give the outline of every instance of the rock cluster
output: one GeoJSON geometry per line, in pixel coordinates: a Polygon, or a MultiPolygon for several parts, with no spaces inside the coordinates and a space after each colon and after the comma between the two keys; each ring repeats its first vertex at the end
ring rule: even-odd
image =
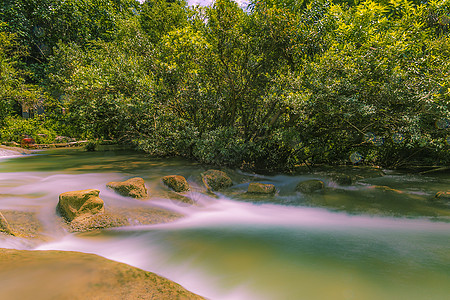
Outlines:
{"type": "MultiPolygon", "coordinates": [[[[73,191],[62,193],[59,197],[57,208],[58,213],[67,221],[69,227],[68,230],[77,232],[114,227],[133,225],[140,225],[158,223],[169,221],[179,218],[182,215],[165,210],[150,208],[122,208],[119,210],[110,209],[105,213],[104,201],[99,197],[100,191],[96,189],[86,189],[88,190],[73,191]]],[[[134,198],[142,198],[147,197],[147,190],[143,179],[137,177],[121,182],[110,182],[106,185],[122,195],[134,198]]],[[[173,176],[167,176],[174,189],[178,190],[185,190],[190,188],[184,177],[175,175],[173,176]]],[[[171,191],[171,192],[177,196],[186,198],[191,201],[190,199],[171,191]]]]}

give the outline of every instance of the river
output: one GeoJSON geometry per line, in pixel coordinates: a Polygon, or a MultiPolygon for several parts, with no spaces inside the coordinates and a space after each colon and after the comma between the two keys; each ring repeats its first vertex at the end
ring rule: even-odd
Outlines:
{"type": "Polygon", "coordinates": [[[40,230],[44,239],[24,239],[0,235],[0,247],[33,250],[64,250],[91,253],[157,273],[182,285],[189,290],[210,299],[402,299],[447,299],[450,294],[450,206],[428,202],[437,191],[449,190],[450,178],[448,174],[413,175],[387,171],[385,176],[363,176],[351,186],[340,186],[324,171],[315,174],[266,176],[227,170],[235,185],[230,190],[208,196],[202,189],[200,175],[206,168],[189,160],[152,158],[140,153],[121,151],[85,152],[80,149],[60,149],[39,152],[33,155],[0,158],[0,210],[30,211],[36,214],[42,226],[40,230]],[[181,213],[185,216],[174,222],[152,225],[138,225],[84,233],[68,233],[61,225],[55,210],[59,193],[89,188],[99,189],[106,206],[119,204],[131,207],[158,207],[181,213]],[[106,182],[124,180],[136,176],[144,178],[151,197],[148,201],[123,197],[106,188],[106,182]],[[185,194],[198,204],[192,205],[165,198],[161,177],[174,174],[185,176],[193,190],[185,194]],[[327,187],[325,191],[308,195],[295,192],[295,184],[310,177],[324,180],[327,187]],[[250,180],[275,184],[278,193],[273,196],[251,196],[244,193],[250,180]]]}

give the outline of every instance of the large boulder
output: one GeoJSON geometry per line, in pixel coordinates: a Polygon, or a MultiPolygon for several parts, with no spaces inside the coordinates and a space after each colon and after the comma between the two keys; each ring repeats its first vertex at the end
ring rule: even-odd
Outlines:
{"type": "Polygon", "coordinates": [[[67,192],[60,194],[57,209],[62,216],[66,218],[69,222],[78,217],[84,215],[93,215],[99,213],[104,212],[104,202],[99,196],[100,191],[95,189],[89,189],[87,190],[73,191],[67,192]]]}
{"type": "Polygon", "coordinates": [[[210,191],[216,191],[227,188],[232,186],[232,181],[231,179],[225,172],[217,170],[209,170],[201,174],[202,178],[202,180],[206,188],[210,191]]]}
{"type": "Polygon", "coordinates": [[[160,276],[126,264],[120,263],[92,254],[70,251],[37,251],[6,249],[0,249],[0,275],[1,299],[69,299],[73,300],[100,299],[118,300],[127,299],[163,299],[196,300],[205,299],[188,291],[181,286],[160,276]]]}
{"type": "Polygon", "coordinates": [[[111,188],[112,189],[118,193],[123,196],[126,196],[134,198],[144,198],[148,197],[147,189],[146,189],[144,180],[143,179],[139,177],[135,177],[122,182],[111,182],[107,183],[107,187],[111,188]]]}
{"type": "Polygon", "coordinates": [[[10,235],[14,235],[9,225],[9,224],[6,219],[0,211],[0,232],[2,232],[10,235]]]}
{"type": "Polygon", "coordinates": [[[298,183],[296,187],[296,191],[298,191],[302,193],[310,193],[324,189],[324,182],[320,180],[314,179],[310,179],[312,180],[308,180],[298,183]]]}
{"type": "Polygon", "coordinates": [[[254,194],[274,194],[276,191],[275,187],[273,184],[269,184],[257,183],[254,182],[249,184],[247,193],[254,194]]]}
{"type": "Polygon", "coordinates": [[[176,192],[180,192],[189,191],[190,188],[188,183],[184,177],[179,175],[170,175],[162,178],[163,183],[170,188],[176,192]]]}

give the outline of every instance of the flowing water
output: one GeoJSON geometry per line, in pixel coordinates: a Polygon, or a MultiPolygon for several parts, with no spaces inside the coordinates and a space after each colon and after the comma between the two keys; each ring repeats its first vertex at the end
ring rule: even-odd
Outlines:
{"type": "Polygon", "coordinates": [[[13,210],[34,212],[42,225],[40,239],[28,239],[0,236],[0,247],[36,250],[70,250],[96,254],[160,274],[209,299],[448,299],[450,292],[450,207],[444,204],[428,202],[437,191],[448,190],[450,178],[449,174],[431,175],[410,175],[388,172],[386,176],[362,178],[350,187],[337,185],[326,172],[295,176],[280,175],[266,176],[229,171],[235,184],[231,190],[213,195],[203,193],[200,177],[205,168],[193,162],[180,159],[155,159],[139,153],[106,151],[89,153],[74,148],[41,152],[35,155],[0,159],[0,211],[13,210]],[[166,208],[184,214],[183,218],[171,223],[132,226],[84,233],[68,233],[61,225],[55,209],[60,192],[98,188],[106,207],[117,205],[166,208]],[[144,178],[151,195],[150,200],[137,200],[119,196],[106,188],[106,182],[128,179],[137,176],[144,178]],[[194,190],[185,194],[198,204],[191,205],[164,197],[164,186],[160,183],[161,176],[176,174],[185,176],[194,190]],[[297,182],[311,178],[322,179],[328,188],[323,192],[304,195],[294,192],[297,182]],[[275,184],[278,193],[273,196],[251,196],[244,193],[250,180],[275,184]]]}

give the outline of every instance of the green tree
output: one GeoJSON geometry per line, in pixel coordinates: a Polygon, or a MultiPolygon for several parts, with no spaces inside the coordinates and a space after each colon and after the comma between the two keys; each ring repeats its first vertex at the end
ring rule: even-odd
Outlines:
{"type": "MultiPolygon", "coordinates": [[[[18,43],[15,37],[15,35],[0,31],[0,126],[1,126],[6,117],[12,115],[21,114],[22,110],[22,107],[34,108],[39,103],[39,88],[33,85],[27,84],[26,85],[24,72],[20,70],[19,59],[27,54],[18,43]]],[[[5,24],[0,25],[4,28],[5,24]]]]}
{"type": "Polygon", "coordinates": [[[140,15],[140,21],[142,28],[147,34],[152,42],[156,43],[167,33],[175,29],[184,27],[187,23],[187,12],[186,7],[187,3],[183,0],[148,0],[143,3],[140,15]]]}

